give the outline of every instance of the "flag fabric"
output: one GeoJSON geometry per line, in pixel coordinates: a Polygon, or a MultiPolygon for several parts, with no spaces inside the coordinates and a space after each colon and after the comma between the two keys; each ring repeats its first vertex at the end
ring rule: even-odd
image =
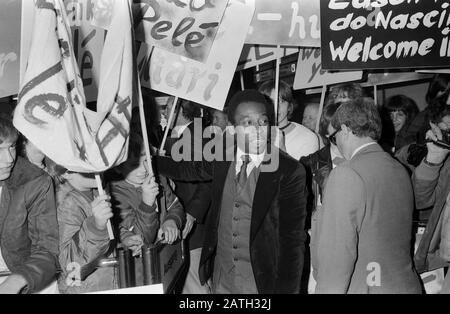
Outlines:
{"type": "Polygon", "coordinates": [[[63,0],[37,0],[35,4],[36,8],[35,21],[29,59],[18,98],[18,104],[14,114],[14,126],[46,155],[57,163],[72,171],[81,172],[102,172],[127,160],[132,106],[141,100],[138,91],[139,84],[134,57],[134,43],[130,5],[128,0],[114,1],[114,11],[105,41],[101,59],[100,78],[96,112],[87,109],[82,82],[73,50],[70,28],[63,0]]]}

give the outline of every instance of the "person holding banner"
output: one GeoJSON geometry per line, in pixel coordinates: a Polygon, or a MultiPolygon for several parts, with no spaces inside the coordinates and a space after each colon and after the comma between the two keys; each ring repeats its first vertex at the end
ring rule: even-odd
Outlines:
{"type": "MultiPolygon", "coordinates": [[[[150,246],[155,242],[160,224],[159,214],[156,209],[157,205],[156,199],[159,193],[159,185],[155,182],[155,178],[150,176],[149,172],[146,166],[147,162],[142,138],[140,134],[132,133],[130,137],[129,159],[116,168],[121,175],[122,180],[117,180],[111,183],[111,193],[114,209],[120,214],[121,220],[119,224],[121,243],[127,248],[132,250],[134,256],[140,254],[142,245],[150,246]]],[[[163,239],[165,243],[172,244],[180,237],[180,231],[184,224],[185,220],[185,215],[183,207],[172,191],[167,183],[166,178],[160,177],[160,182],[163,187],[163,191],[160,203],[162,208],[160,208],[163,217],[161,217],[161,228],[159,231],[159,239],[163,239]]]]}
{"type": "Polygon", "coordinates": [[[58,266],[58,234],[54,190],[51,178],[47,174],[24,159],[16,155],[16,144],[18,133],[8,117],[0,116],[0,194],[1,198],[0,207],[0,274],[4,273],[0,279],[0,294],[9,293],[33,293],[41,291],[48,286],[55,280],[58,266]]]}
{"type": "Polygon", "coordinates": [[[306,198],[305,171],[302,165],[271,144],[271,127],[274,123],[273,107],[262,94],[254,90],[245,90],[234,95],[229,103],[229,118],[235,127],[236,135],[234,145],[223,144],[225,156],[218,156],[210,162],[204,161],[195,162],[187,161],[176,162],[166,157],[156,157],[157,168],[166,175],[175,179],[207,181],[212,180],[211,207],[207,220],[199,272],[200,280],[204,283],[212,278],[212,293],[241,293],[248,294],[299,293],[300,277],[303,267],[306,236],[304,229],[306,214],[306,198]]]}
{"type": "MultiPolygon", "coordinates": [[[[317,151],[320,145],[320,141],[318,136],[307,128],[300,124],[288,120],[291,118],[296,106],[292,93],[291,87],[284,81],[280,81],[277,124],[282,134],[281,139],[282,143],[279,147],[285,147],[287,153],[296,160],[298,160],[302,157],[307,156],[317,151]]],[[[259,87],[259,91],[265,95],[271,98],[272,102],[275,103],[275,81],[266,81],[259,87]]]]}

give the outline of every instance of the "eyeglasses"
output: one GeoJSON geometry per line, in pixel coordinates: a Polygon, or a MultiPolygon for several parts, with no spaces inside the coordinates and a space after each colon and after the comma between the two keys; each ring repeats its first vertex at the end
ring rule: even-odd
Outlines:
{"type": "Polygon", "coordinates": [[[342,129],[338,128],[337,130],[330,135],[328,137],[329,141],[334,145],[338,145],[336,143],[336,137],[337,133],[342,129]]]}

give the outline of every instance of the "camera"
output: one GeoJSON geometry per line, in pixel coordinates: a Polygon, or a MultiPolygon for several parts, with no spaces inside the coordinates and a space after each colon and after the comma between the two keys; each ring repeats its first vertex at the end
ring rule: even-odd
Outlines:
{"type": "Polygon", "coordinates": [[[442,136],[442,140],[440,140],[434,141],[434,144],[441,147],[446,149],[450,149],[450,129],[448,130],[441,130],[442,136]]]}

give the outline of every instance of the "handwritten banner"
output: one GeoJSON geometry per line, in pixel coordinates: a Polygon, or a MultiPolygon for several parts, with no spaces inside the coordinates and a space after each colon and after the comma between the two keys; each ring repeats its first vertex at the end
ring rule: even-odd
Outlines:
{"type": "Polygon", "coordinates": [[[296,47],[287,47],[277,48],[276,46],[266,45],[249,45],[245,44],[242,51],[236,71],[240,71],[246,69],[272,61],[278,58],[280,58],[297,53],[300,50],[296,47]]]}
{"type": "Polygon", "coordinates": [[[381,0],[351,1],[323,0],[321,4],[321,33],[323,60],[323,69],[363,69],[392,68],[433,67],[448,65],[450,56],[450,42],[449,37],[450,29],[449,4],[447,0],[421,1],[395,1],[381,0]]]}
{"type": "MultiPolygon", "coordinates": [[[[69,25],[71,29],[75,56],[80,70],[80,74],[84,85],[86,102],[97,101],[100,71],[100,61],[105,39],[105,29],[93,26],[91,22],[98,14],[95,9],[97,2],[103,2],[106,0],[64,0],[64,4],[68,20],[69,25]]],[[[34,16],[34,1],[23,1],[23,12],[22,19],[29,22],[23,24],[22,35],[22,57],[24,60],[21,65],[21,78],[26,68],[26,61],[28,58],[32,37],[31,38],[34,16]]],[[[111,8],[108,13],[112,14],[111,8]]]]}
{"type": "Polygon", "coordinates": [[[18,93],[19,87],[20,71],[19,73],[20,63],[20,42],[21,20],[21,1],[11,0],[4,0],[0,2],[0,97],[10,96],[18,93]]]}
{"type": "Polygon", "coordinates": [[[321,54],[321,49],[315,48],[303,48],[300,49],[296,73],[293,86],[294,89],[303,89],[326,85],[330,85],[345,82],[360,80],[362,77],[362,71],[334,72],[326,71],[322,69],[321,54]]]}
{"type": "Polygon", "coordinates": [[[231,0],[225,12],[223,19],[207,60],[203,63],[174,54],[155,47],[151,53],[151,47],[143,43],[139,49],[138,60],[141,76],[141,81],[144,86],[172,95],[199,103],[206,106],[222,110],[228,93],[245,39],[246,34],[245,30],[249,27],[254,11],[253,2],[247,0],[245,5],[241,0],[231,0]]]}
{"type": "Polygon", "coordinates": [[[284,45],[291,46],[320,47],[320,7],[319,0],[284,0],[280,1],[268,0],[256,0],[256,6],[255,13],[245,42],[249,44],[284,45]]]}
{"type": "Polygon", "coordinates": [[[140,10],[139,14],[135,14],[136,36],[137,40],[147,43],[182,56],[202,62],[206,62],[226,7],[228,0],[205,0],[201,1],[189,0],[172,0],[168,1],[146,0],[134,0],[134,10],[140,10]]]}
{"type": "Polygon", "coordinates": [[[126,1],[116,1],[111,26],[106,37],[104,50],[101,56],[99,94],[96,112],[86,109],[83,84],[78,67],[70,34],[69,19],[65,12],[63,0],[36,1],[36,12],[33,28],[33,35],[28,62],[18,99],[18,104],[14,113],[14,125],[21,132],[37,147],[45,154],[57,163],[74,172],[102,172],[126,160],[128,155],[128,141],[132,106],[139,101],[137,94],[138,81],[137,70],[134,66],[133,39],[130,7],[126,1]]]}

